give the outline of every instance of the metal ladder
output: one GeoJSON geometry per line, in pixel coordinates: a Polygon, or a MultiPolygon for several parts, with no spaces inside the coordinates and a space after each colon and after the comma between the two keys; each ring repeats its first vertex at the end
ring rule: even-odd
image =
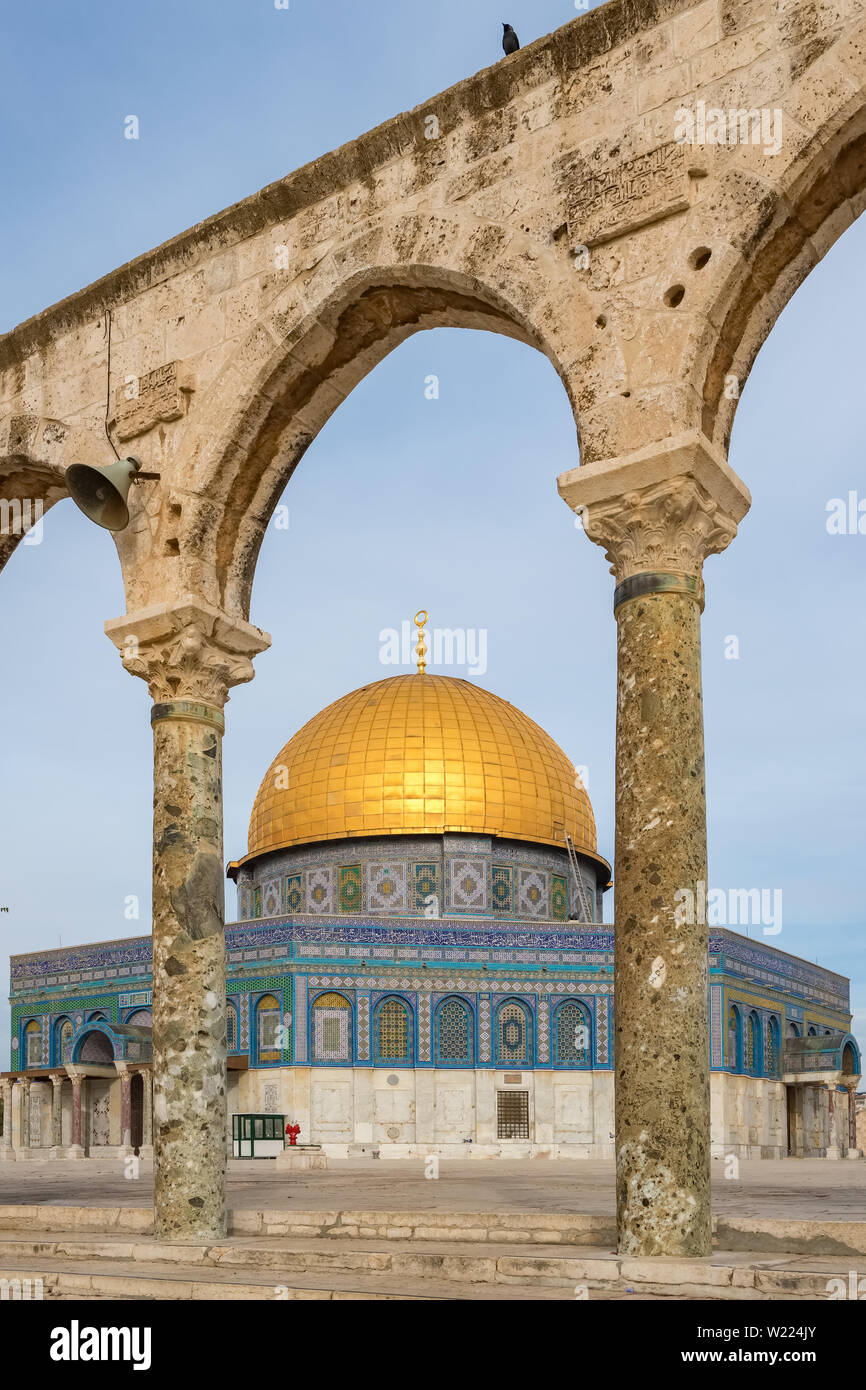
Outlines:
{"type": "Polygon", "coordinates": [[[587,923],[591,923],[593,919],[584,883],[577,859],[575,847],[572,838],[568,833],[564,832],[565,840],[572,872],[582,913],[582,920],[587,923]]]}

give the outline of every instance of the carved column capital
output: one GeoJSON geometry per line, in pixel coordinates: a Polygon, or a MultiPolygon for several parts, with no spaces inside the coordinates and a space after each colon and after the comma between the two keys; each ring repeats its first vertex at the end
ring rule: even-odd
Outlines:
{"type": "Polygon", "coordinates": [[[726,548],[737,533],[737,523],[700,484],[685,474],[662,482],[630,492],[619,498],[590,504],[583,519],[583,529],[591,540],[602,545],[618,583],[644,572],[669,572],[698,578],[705,558],[726,548]]]}
{"type": "Polygon", "coordinates": [[[750,505],[749,492],[710,443],[690,434],[647,448],[627,457],[575,469],[559,477],[559,492],[577,514],[584,532],[603,547],[619,586],[641,574],[668,574],[684,577],[696,598],[700,595],[700,579],[704,558],[725,549],[737,533],[737,526],[750,505]]]}
{"type": "Polygon", "coordinates": [[[191,594],[173,602],[161,604],[105,623],[106,633],[118,649],[125,669],[147,681],[153,700],[158,703],[183,702],[202,704],[220,710],[229,698],[228,691],[232,686],[252,680],[254,675],[252,657],[270,646],[269,635],[243,620],[228,616],[214,606],[191,594]]]}

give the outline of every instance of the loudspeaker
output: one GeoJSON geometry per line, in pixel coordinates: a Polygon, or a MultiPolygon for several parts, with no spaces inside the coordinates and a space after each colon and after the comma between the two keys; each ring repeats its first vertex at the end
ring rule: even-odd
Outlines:
{"type": "Polygon", "coordinates": [[[74,502],[87,517],[98,525],[113,532],[123,530],[129,522],[127,499],[130,486],[141,465],[136,458],[126,458],[104,467],[94,467],[84,464],[72,464],[66,469],[65,479],[68,492],[74,502]]]}

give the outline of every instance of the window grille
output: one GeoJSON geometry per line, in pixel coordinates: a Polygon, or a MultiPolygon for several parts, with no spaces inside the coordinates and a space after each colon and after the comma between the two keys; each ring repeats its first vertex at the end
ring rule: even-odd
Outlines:
{"type": "Polygon", "coordinates": [[[529,1062],[528,1016],[523,1006],[517,1003],[508,1003],[500,1009],[498,1017],[498,1038],[499,1058],[506,1062],[529,1062]]]}
{"type": "Polygon", "coordinates": [[[556,1057],[558,1062],[582,1066],[588,1065],[589,1060],[590,1034],[588,1016],[580,1005],[571,1001],[567,1001],[559,1006],[556,1013],[556,1057]]]}
{"type": "Polygon", "coordinates": [[[497,1138],[502,1139],[529,1139],[529,1092],[523,1090],[497,1091],[497,1138]]]}
{"type": "Polygon", "coordinates": [[[409,1038],[408,1013],[404,1004],[395,999],[387,999],[379,1009],[377,1039],[379,1059],[391,1061],[409,1061],[409,1038]]]}
{"type": "Polygon", "coordinates": [[[438,1053],[440,1061],[470,1062],[470,1049],[471,1029],[469,1011],[463,1003],[456,999],[448,999],[440,1005],[437,1018],[438,1026],[438,1053]]]}

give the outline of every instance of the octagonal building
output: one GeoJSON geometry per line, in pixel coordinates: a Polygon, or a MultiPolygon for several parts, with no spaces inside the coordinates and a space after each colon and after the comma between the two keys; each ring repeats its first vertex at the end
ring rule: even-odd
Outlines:
{"type": "MultiPolygon", "coordinates": [[[[367,684],[329,705],[288,740],[265,773],[251,812],[247,852],[227,867],[237,887],[238,920],[227,926],[227,1142],[231,1150],[233,1117],[253,1117],[269,1153],[288,1122],[329,1155],[613,1157],[614,1031],[613,926],[603,924],[602,898],[611,881],[587,792],[562,749],[525,713],[471,681],[418,671],[367,684]]],[[[777,950],[761,933],[762,894],[743,890],[710,912],[708,1061],[711,1075],[713,1153],[746,1157],[842,1156],[856,1147],[853,1114],[860,1055],[850,1033],[848,979],[777,950]],[[748,937],[732,930],[729,909],[756,908],[748,937]]],[[[150,1093],[150,937],[12,957],[13,1073],[30,1085],[13,1087],[11,1146],[22,1156],[74,1151],[99,1156],[148,1149],[154,1135],[150,1093]]]]}

